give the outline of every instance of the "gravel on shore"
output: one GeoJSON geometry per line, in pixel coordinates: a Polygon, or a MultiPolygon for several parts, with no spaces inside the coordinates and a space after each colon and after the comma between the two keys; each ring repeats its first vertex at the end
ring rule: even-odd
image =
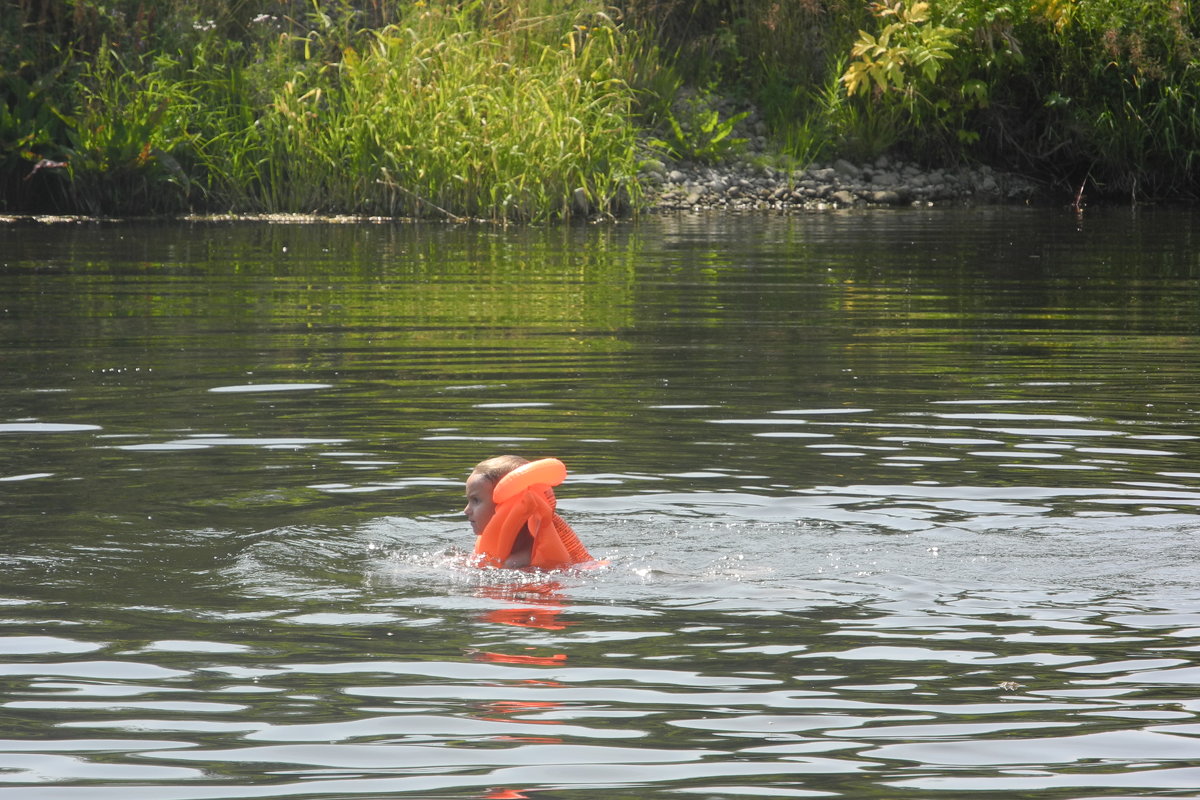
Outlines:
{"type": "Polygon", "coordinates": [[[1028,179],[996,171],[986,166],[926,170],[883,156],[868,164],[855,164],[840,159],[827,164],[815,164],[803,169],[787,170],[747,162],[722,165],[670,164],[651,159],[645,164],[640,177],[654,212],[720,210],[725,211],[810,211],[865,206],[942,205],[970,203],[1013,204],[1032,202],[1041,189],[1028,179]]]}

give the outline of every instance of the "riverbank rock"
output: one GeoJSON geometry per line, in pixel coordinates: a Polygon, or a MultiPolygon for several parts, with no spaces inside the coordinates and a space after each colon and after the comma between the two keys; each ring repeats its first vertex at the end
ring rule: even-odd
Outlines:
{"type": "Polygon", "coordinates": [[[985,166],[927,169],[882,155],[869,163],[853,163],[843,158],[798,169],[777,167],[785,160],[770,152],[765,125],[754,108],[727,98],[714,98],[715,107],[725,119],[745,111],[746,115],[737,125],[734,136],[744,142],[744,150],[722,165],[662,161],[655,156],[644,159],[640,179],[653,211],[716,210],[739,211],[782,211],[879,206],[1029,203],[1043,193],[1033,180],[997,171],[985,166]]]}
{"type": "Polygon", "coordinates": [[[1026,203],[1038,196],[1038,187],[1028,179],[995,171],[986,166],[923,170],[912,164],[881,158],[870,164],[854,164],[841,159],[829,164],[815,164],[796,170],[779,169],[749,160],[717,166],[680,163],[661,166],[653,172],[643,172],[643,181],[653,211],[782,211],[877,206],[1026,203]]]}

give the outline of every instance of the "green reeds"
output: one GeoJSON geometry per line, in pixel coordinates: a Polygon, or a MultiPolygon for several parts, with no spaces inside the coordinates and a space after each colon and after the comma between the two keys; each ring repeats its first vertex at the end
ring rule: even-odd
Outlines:
{"type": "Polygon", "coordinates": [[[213,211],[331,213],[522,221],[622,213],[634,208],[639,198],[631,88],[621,78],[622,30],[594,4],[573,3],[568,12],[527,16],[510,3],[495,11],[477,2],[439,5],[411,4],[398,23],[375,30],[354,30],[352,13],[333,20],[322,12],[303,30],[290,21],[239,42],[204,34],[202,25],[186,49],[136,59],[103,42],[78,82],[77,110],[68,120],[69,197],[77,209],[96,214],[172,212],[188,208],[213,211]]]}
{"type": "Polygon", "coordinates": [[[571,27],[551,43],[465,26],[460,12],[426,12],[406,26],[390,26],[367,38],[360,50],[346,50],[337,66],[299,74],[284,83],[259,121],[255,146],[273,166],[260,171],[266,179],[247,181],[235,174],[231,185],[259,185],[268,210],[344,210],[363,213],[500,220],[535,220],[625,209],[636,197],[634,135],[630,120],[631,92],[614,74],[618,31],[610,24],[571,27]]]}
{"type": "Polygon", "coordinates": [[[165,55],[140,59],[125,59],[104,41],[82,76],[79,111],[69,122],[66,151],[71,195],[77,207],[91,214],[161,214],[187,209],[192,183],[180,160],[188,161],[199,135],[189,130],[189,120],[196,107],[195,99],[178,79],[179,62],[165,55]]]}
{"type": "Polygon", "coordinates": [[[631,90],[615,76],[620,33],[603,15],[565,15],[507,20],[505,24],[479,24],[480,6],[418,9],[401,23],[359,36],[359,46],[343,49],[337,62],[313,63],[314,42],[307,41],[291,75],[274,87],[268,102],[255,116],[244,101],[234,105],[241,120],[254,116],[251,126],[234,125],[205,146],[208,168],[221,195],[230,197],[238,207],[272,211],[331,212],[428,217],[532,221],[626,211],[637,200],[635,138],[630,118],[631,90]],[[214,147],[215,141],[230,142],[230,148],[214,147]]]}

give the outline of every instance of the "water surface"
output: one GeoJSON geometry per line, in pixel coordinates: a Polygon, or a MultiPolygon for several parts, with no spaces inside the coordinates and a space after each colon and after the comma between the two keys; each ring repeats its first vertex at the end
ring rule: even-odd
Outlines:
{"type": "Polygon", "coordinates": [[[102,224],[0,228],[0,558],[0,799],[303,798],[1184,797],[1200,786],[1200,574],[1197,570],[1200,272],[1191,212],[937,208],[787,217],[681,216],[619,226],[512,230],[406,225],[102,224]],[[550,575],[463,568],[462,482],[473,463],[499,452],[560,456],[572,471],[559,506],[606,568],[550,575]]]}

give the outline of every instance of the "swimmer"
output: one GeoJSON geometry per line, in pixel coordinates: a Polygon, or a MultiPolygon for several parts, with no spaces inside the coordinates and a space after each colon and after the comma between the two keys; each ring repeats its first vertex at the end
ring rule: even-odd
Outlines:
{"type": "MultiPolygon", "coordinates": [[[[467,500],[464,513],[471,525],[478,542],[495,513],[496,507],[492,499],[492,490],[499,480],[517,468],[529,463],[527,459],[513,455],[502,455],[479,462],[467,480],[465,493],[467,500]]],[[[528,566],[532,548],[532,539],[526,524],[520,530],[510,552],[504,559],[501,565],[507,568],[516,568],[528,566]]]]}
{"type": "Polygon", "coordinates": [[[558,569],[590,561],[591,557],[570,526],[554,511],[556,501],[551,487],[565,479],[565,467],[555,459],[542,459],[535,462],[514,455],[502,455],[480,462],[467,479],[465,492],[467,500],[464,512],[477,538],[474,553],[481,566],[516,568],[558,569]]]}

